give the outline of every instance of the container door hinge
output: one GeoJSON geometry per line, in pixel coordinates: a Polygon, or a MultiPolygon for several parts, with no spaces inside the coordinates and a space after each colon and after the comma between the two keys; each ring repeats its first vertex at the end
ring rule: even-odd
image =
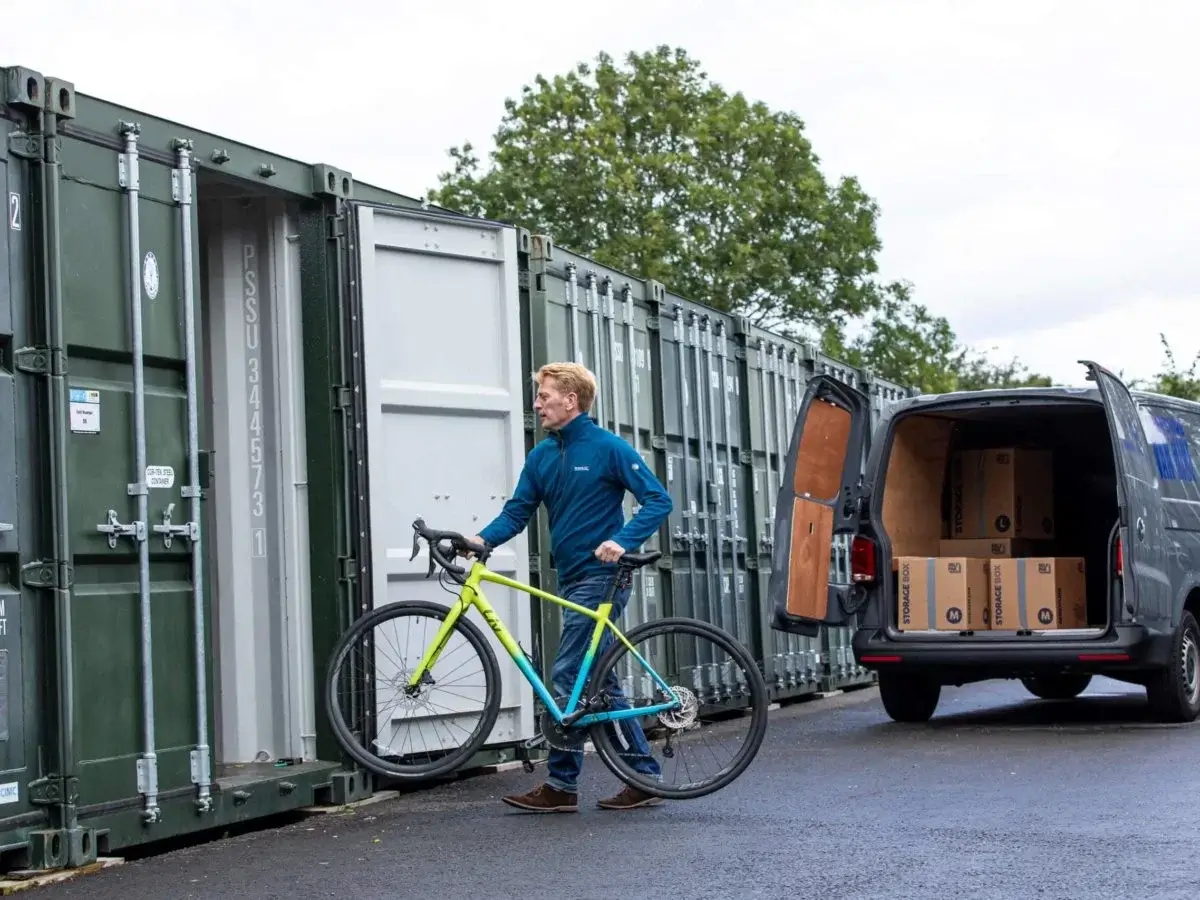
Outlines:
{"type": "Polygon", "coordinates": [[[63,375],[67,373],[65,357],[61,350],[51,350],[45,347],[38,346],[19,348],[13,352],[15,368],[22,373],[34,375],[63,375]]]}
{"type": "Polygon", "coordinates": [[[136,762],[137,789],[142,795],[158,794],[158,782],[157,759],[139,758],[136,762]]]}
{"type": "Polygon", "coordinates": [[[8,134],[8,153],[13,156],[29,160],[38,160],[41,155],[41,141],[40,136],[18,131],[8,134]]]}
{"type": "Polygon", "coordinates": [[[190,754],[190,769],[191,779],[194,784],[207,784],[211,782],[210,758],[208,748],[192,750],[190,754]]]}
{"type": "Polygon", "coordinates": [[[153,526],[154,532],[163,535],[164,548],[171,548],[174,536],[181,536],[192,542],[198,540],[198,527],[196,522],[187,522],[176,525],[172,524],[172,515],[175,503],[168,504],[162,515],[162,524],[153,526]]]}
{"type": "Polygon", "coordinates": [[[76,804],[78,800],[78,780],[74,777],[48,776],[30,782],[27,786],[27,793],[30,804],[45,806],[66,803],[76,804]]]}
{"type": "Polygon", "coordinates": [[[536,424],[534,413],[525,413],[523,416],[523,422],[524,430],[528,433],[534,433],[536,424]]]}
{"type": "Polygon", "coordinates": [[[333,389],[333,401],[335,409],[349,409],[352,404],[352,400],[353,396],[351,388],[342,386],[335,386],[333,389]]]}
{"type": "Polygon", "coordinates": [[[146,527],[144,522],[136,521],[124,524],[119,521],[116,511],[109,509],[107,522],[96,525],[97,531],[108,534],[108,541],[110,548],[116,549],[118,538],[124,536],[133,537],[136,543],[146,540],[146,527]]]}
{"type": "Polygon", "coordinates": [[[344,215],[332,215],[327,218],[328,236],[329,239],[337,240],[346,236],[346,221],[344,215]]]}
{"type": "Polygon", "coordinates": [[[356,559],[352,557],[340,557],[339,561],[341,568],[341,579],[349,581],[353,581],[357,579],[358,571],[358,564],[356,559]]]}
{"type": "Polygon", "coordinates": [[[530,573],[534,575],[541,575],[541,559],[540,554],[529,554],[528,564],[530,573]]]}
{"type": "Polygon", "coordinates": [[[73,566],[65,561],[39,560],[22,566],[22,582],[25,587],[47,589],[65,589],[73,586],[73,566]]]}
{"type": "Polygon", "coordinates": [[[658,450],[667,450],[667,445],[666,438],[662,436],[651,436],[650,441],[651,447],[658,450]]]}

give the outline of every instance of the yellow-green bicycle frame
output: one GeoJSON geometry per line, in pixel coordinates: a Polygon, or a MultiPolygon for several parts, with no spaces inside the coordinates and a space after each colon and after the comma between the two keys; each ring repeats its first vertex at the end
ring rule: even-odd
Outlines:
{"type": "Polygon", "coordinates": [[[429,648],[410,678],[409,686],[415,689],[430,671],[447,643],[458,619],[472,607],[477,609],[556,721],[572,726],[586,727],[601,722],[652,715],[679,707],[680,703],[667,683],[639,653],[610,618],[612,602],[602,602],[595,611],[557,596],[498,574],[477,560],[473,560],[457,600],[450,609],[429,648]],[[586,616],[595,622],[590,644],[582,662],[570,697],[565,708],[560,708],[520,647],[479,588],[484,581],[512,588],[586,616]],[[577,709],[606,627],[641,664],[671,700],[654,705],[581,714],[577,709]]]}

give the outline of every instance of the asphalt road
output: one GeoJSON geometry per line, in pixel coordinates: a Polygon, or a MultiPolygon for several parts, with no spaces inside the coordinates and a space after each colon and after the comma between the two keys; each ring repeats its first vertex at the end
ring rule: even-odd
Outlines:
{"type": "Polygon", "coordinates": [[[1149,721],[1142,694],[1116,682],[1100,681],[1070,704],[1035,701],[1015,682],[946,689],[937,717],[927,726],[899,726],[885,717],[874,690],[776,711],[757,761],[735,785],[705,799],[622,813],[601,811],[591,804],[616,784],[597,758],[586,761],[582,809],[575,815],[523,815],[498,803],[498,795],[526,786],[534,778],[517,769],[413,793],[341,816],[326,816],[136,862],[27,894],[40,899],[123,900],[136,897],[258,900],[345,897],[366,900],[451,897],[522,898],[772,898],[836,900],[899,898],[998,900],[1090,898],[1151,900],[1200,897],[1199,808],[1194,791],[1200,769],[1200,726],[1159,726],[1149,721]]]}

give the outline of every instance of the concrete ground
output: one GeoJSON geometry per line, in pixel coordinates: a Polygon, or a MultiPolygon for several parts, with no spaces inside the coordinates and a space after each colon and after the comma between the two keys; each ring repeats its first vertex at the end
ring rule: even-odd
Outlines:
{"type": "Polygon", "coordinates": [[[614,790],[615,781],[594,756],[586,762],[582,809],[571,815],[523,815],[500,804],[499,795],[525,788],[534,779],[518,769],[412,793],[342,815],[325,816],[135,862],[27,893],[42,900],[122,900],[140,897],[256,900],[352,897],[358,900],[465,898],[772,898],[836,900],[1090,898],[1151,900],[1200,897],[1200,808],[1194,792],[1200,767],[1200,726],[1160,726],[1150,722],[1142,691],[1099,679],[1078,702],[1054,703],[1033,700],[1015,681],[946,689],[936,717],[928,726],[900,726],[887,719],[872,689],[773,712],[765,744],[753,766],[732,786],[708,798],[625,813],[598,811],[593,800],[614,790]]]}

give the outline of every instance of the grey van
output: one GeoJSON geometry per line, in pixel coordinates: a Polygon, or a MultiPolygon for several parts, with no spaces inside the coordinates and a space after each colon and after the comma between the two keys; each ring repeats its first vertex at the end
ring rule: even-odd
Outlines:
{"type": "Polygon", "coordinates": [[[868,397],[825,374],[810,381],[795,423],[775,515],[775,541],[768,589],[773,629],[814,636],[821,625],[856,624],[852,649],[859,664],[877,672],[883,705],[894,721],[927,721],[936,709],[942,687],[998,678],[1019,679],[1036,697],[1073,698],[1098,674],[1145,687],[1155,718],[1176,722],[1194,720],[1200,712],[1200,480],[1200,404],[1129,389],[1120,378],[1094,362],[1083,361],[1091,386],[1078,388],[1021,388],[917,396],[893,405],[871,433],[868,397]],[[1026,618],[1010,630],[901,630],[898,626],[898,575],[893,561],[900,557],[939,556],[935,539],[945,537],[951,509],[949,462],[956,451],[1000,446],[1051,450],[1055,525],[1051,556],[1085,559],[1087,621],[1049,630],[1026,618]],[[830,550],[834,534],[850,536],[850,582],[830,583],[830,550]]]}

